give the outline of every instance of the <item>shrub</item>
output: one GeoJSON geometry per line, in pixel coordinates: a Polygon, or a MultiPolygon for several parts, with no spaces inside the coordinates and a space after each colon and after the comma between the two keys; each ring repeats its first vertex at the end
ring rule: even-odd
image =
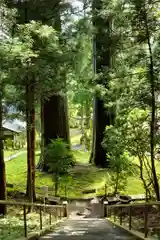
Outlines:
{"type": "Polygon", "coordinates": [[[69,169],[74,166],[75,162],[75,160],[71,151],[67,143],[64,142],[63,139],[59,139],[53,140],[51,142],[46,148],[44,153],[48,163],[49,169],[49,171],[53,174],[53,178],[55,185],[55,195],[56,197],[58,192],[60,181],[61,176],[68,176],[69,174],[69,169]]]}

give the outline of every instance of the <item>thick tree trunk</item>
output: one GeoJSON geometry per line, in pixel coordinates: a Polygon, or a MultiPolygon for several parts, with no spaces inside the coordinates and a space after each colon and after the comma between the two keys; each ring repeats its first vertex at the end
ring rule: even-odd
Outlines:
{"type": "MultiPolygon", "coordinates": [[[[44,108],[43,112],[44,114],[44,146],[47,146],[50,142],[50,141],[54,139],[61,138],[65,141],[70,144],[69,129],[68,119],[68,115],[67,113],[68,111],[67,106],[67,102],[66,97],[55,94],[47,101],[44,102],[44,108]]],[[[48,171],[47,160],[48,159],[44,159],[43,168],[44,171],[48,171]]]]}
{"type": "Polygon", "coordinates": [[[94,112],[95,116],[93,128],[94,128],[94,132],[92,148],[92,159],[89,161],[99,167],[103,167],[103,168],[108,166],[108,162],[106,156],[106,152],[104,148],[102,146],[102,142],[103,140],[105,127],[108,125],[110,125],[110,117],[107,115],[103,100],[96,98],[95,101],[94,112]]]}
{"type": "MultiPolygon", "coordinates": [[[[43,112],[44,116],[42,117],[44,121],[43,123],[44,129],[44,135],[43,133],[44,139],[44,147],[48,145],[50,141],[58,138],[61,138],[69,144],[70,144],[69,128],[68,115],[68,108],[67,95],[61,95],[57,92],[50,97],[49,100],[44,101],[43,110],[43,112]]],[[[60,10],[60,1],[61,0],[57,1],[57,12],[54,18],[54,27],[59,33],[61,30],[61,22],[59,8],[60,10]]],[[[48,171],[47,161],[44,157],[43,161],[44,161],[42,165],[44,171],[48,171]]],[[[64,79],[62,79],[62,81],[66,81],[64,75],[64,79]]]]}
{"type": "MultiPolygon", "coordinates": [[[[102,1],[93,0],[93,24],[96,29],[96,32],[94,40],[94,65],[95,73],[104,73],[102,77],[98,79],[97,85],[98,84],[100,84],[107,88],[107,80],[105,76],[110,66],[110,30],[111,26],[110,21],[109,19],[103,19],[99,14],[99,12],[102,8],[102,1]]],[[[92,149],[90,161],[99,167],[108,167],[108,162],[106,159],[106,152],[104,148],[103,150],[102,144],[105,128],[106,126],[111,124],[111,120],[112,118],[111,114],[107,112],[107,109],[105,109],[103,100],[99,98],[95,97],[94,116],[94,122],[93,126],[94,130],[92,149]]]]}
{"type": "Polygon", "coordinates": [[[67,116],[66,111],[67,111],[66,107],[66,103],[64,98],[57,94],[55,95],[53,95],[49,100],[44,102],[44,145],[47,146],[50,142],[50,140],[59,138],[63,138],[65,141],[69,143],[69,131],[67,121],[67,116]]]}
{"type": "MultiPolygon", "coordinates": [[[[3,147],[3,130],[2,126],[3,116],[2,97],[2,92],[3,92],[1,88],[0,93],[0,200],[6,200],[6,180],[5,167],[3,147]]],[[[0,205],[0,215],[5,215],[6,213],[6,205],[0,205]]]]}

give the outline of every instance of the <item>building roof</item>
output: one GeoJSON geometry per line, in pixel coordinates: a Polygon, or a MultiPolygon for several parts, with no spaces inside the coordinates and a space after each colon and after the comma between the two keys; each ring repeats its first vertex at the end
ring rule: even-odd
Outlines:
{"type": "Polygon", "coordinates": [[[2,127],[10,131],[17,133],[21,133],[25,131],[25,124],[22,122],[16,119],[12,120],[5,120],[2,126],[4,126],[2,127]]]}

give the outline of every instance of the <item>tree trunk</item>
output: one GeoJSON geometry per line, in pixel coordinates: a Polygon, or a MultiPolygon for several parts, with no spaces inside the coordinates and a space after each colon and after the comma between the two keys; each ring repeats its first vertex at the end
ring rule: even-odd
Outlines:
{"type": "Polygon", "coordinates": [[[27,130],[27,189],[26,194],[28,198],[29,201],[32,202],[34,201],[36,197],[35,194],[35,115],[34,96],[34,88],[30,86],[32,85],[27,84],[26,89],[26,112],[27,130]]]}
{"type": "MultiPolygon", "coordinates": [[[[68,116],[68,107],[67,96],[66,94],[62,96],[57,92],[50,97],[49,100],[44,101],[44,107],[43,111],[44,117],[43,115],[44,123],[44,147],[48,145],[50,141],[58,138],[62,138],[65,141],[70,145],[69,127],[68,116]]],[[[60,2],[57,1],[57,11],[56,15],[54,19],[54,27],[57,32],[61,32],[61,23],[60,14],[59,10],[60,2]]],[[[48,159],[43,159],[44,163],[42,164],[43,166],[43,171],[48,171],[47,160],[48,159]]],[[[65,82],[65,75],[63,81],[65,82]]]]}
{"type": "Polygon", "coordinates": [[[90,164],[94,164],[94,158],[95,160],[94,155],[95,150],[94,152],[95,148],[95,128],[96,130],[95,125],[95,108],[96,100],[94,97],[93,104],[93,110],[92,125],[92,141],[91,152],[90,156],[89,161],[90,164]]]}
{"type": "Polygon", "coordinates": [[[31,108],[30,116],[31,126],[31,140],[30,138],[31,144],[31,157],[32,163],[31,161],[32,173],[32,187],[33,201],[37,200],[36,199],[35,184],[35,158],[36,142],[36,130],[35,132],[36,124],[36,120],[35,103],[35,94],[34,83],[31,88],[31,94],[32,96],[31,101],[32,99],[31,108]]]}
{"type": "Polygon", "coordinates": [[[54,179],[55,185],[55,197],[59,196],[58,195],[59,185],[59,176],[55,173],[54,179]]]}
{"type": "Polygon", "coordinates": [[[41,100],[41,104],[40,102],[41,106],[41,113],[40,111],[41,117],[41,144],[40,146],[41,152],[39,160],[37,167],[38,169],[42,169],[44,168],[43,163],[44,165],[44,102],[42,97],[41,100]]]}
{"type": "MultiPolygon", "coordinates": [[[[54,94],[56,95],[51,96],[49,100],[44,102],[44,146],[47,146],[50,142],[50,141],[54,139],[61,138],[65,141],[70,144],[69,131],[68,117],[67,110],[68,112],[67,106],[66,97],[61,96],[58,94],[54,94]]],[[[44,158],[43,169],[44,171],[48,171],[47,161],[48,160],[44,158]]]]}
{"type": "MultiPolygon", "coordinates": [[[[96,29],[96,32],[94,40],[94,68],[96,73],[104,73],[102,77],[98,79],[97,85],[98,84],[100,84],[107,88],[107,80],[105,76],[107,73],[104,72],[104,70],[108,70],[110,66],[110,57],[111,59],[110,52],[110,30],[111,26],[109,18],[108,20],[104,19],[99,15],[99,11],[102,10],[102,2],[100,1],[94,0],[93,3],[93,24],[96,29]],[[106,32],[107,29],[107,34],[106,32]]],[[[110,115],[104,105],[104,104],[103,100],[97,97],[95,97],[94,116],[94,123],[93,128],[95,128],[94,131],[94,142],[92,145],[92,150],[90,162],[94,163],[96,166],[101,167],[108,167],[108,162],[106,159],[106,152],[101,143],[102,143],[104,135],[105,128],[106,126],[111,124],[111,120],[110,115]]]]}
{"type": "MultiPolygon", "coordinates": [[[[5,165],[4,158],[3,141],[3,126],[2,128],[3,115],[2,98],[3,90],[1,86],[0,95],[0,200],[6,200],[6,182],[5,165]]],[[[6,213],[6,205],[0,205],[0,215],[5,215],[6,213]]]]}
{"type": "Polygon", "coordinates": [[[116,175],[116,179],[114,193],[114,197],[116,195],[118,191],[119,177],[119,172],[117,171],[116,175]]]}

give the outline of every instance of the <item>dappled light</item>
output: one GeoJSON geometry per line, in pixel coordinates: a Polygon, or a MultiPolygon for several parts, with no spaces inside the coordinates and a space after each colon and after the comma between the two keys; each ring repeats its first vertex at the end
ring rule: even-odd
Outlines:
{"type": "Polygon", "coordinates": [[[96,240],[112,239],[131,240],[139,238],[153,238],[158,239],[160,235],[160,216],[159,212],[160,192],[160,39],[160,1],[138,0],[55,0],[0,0],[0,143],[0,240],[11,240],[21,238],[45,239],[96,240]]]}

